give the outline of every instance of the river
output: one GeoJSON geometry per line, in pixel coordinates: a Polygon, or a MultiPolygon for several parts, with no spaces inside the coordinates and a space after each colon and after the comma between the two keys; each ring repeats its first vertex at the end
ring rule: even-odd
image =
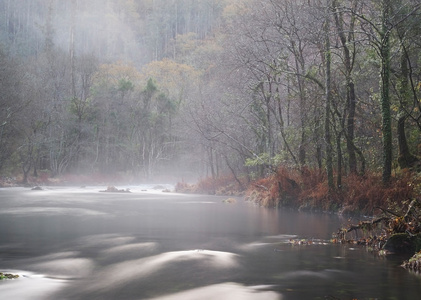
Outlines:
{"type": "Polygon", "coordinates": [[[334,215],[308,213],[261,208],[238,199],[236,203],[228,204],[222,201],[228,197],[189,195],[162,192],[163,187],[133,186],[130,193],[100,193],[101,187],[72,188],[57,187],[36,191],[25,188],[0,188],[0,272],[19,274],[21,278],[0,281],[0,296],[4,299],[134,299],[186,300],[193,299],[269,299],[400,299],[419,299],[421,292],[421,277],[410,273],[399,266],[403,257],[381,257],[357,246],[332,244],[328,242],[334,232],[347,220],[334,215]],[[290,244],[290,240],[313,240],[311,245],[290,244]]]}

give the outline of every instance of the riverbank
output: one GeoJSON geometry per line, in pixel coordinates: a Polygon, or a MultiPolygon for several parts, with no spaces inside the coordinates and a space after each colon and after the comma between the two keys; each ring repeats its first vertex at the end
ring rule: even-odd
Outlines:
{"type": "Polygon", "coordinates": [[[222,194],[227,191],[236,194],[244,194],[246,200],[251,201],[261,206],[274,208],[287,207],[302,211],[314,211],[336,213],[344,215],[363,216],[371,217],[369,221],[362,221],[357,224],[343,225],[334,236],[333,242],[363,245],[382,254],[403,253],[410,255],[416,253],[412,259],[403,263],[403,267],[418,271],[418,262],[421,265],[421,205],[421,174],[407,170],[394,174],[388,186],[384,185],[380,174],[367,173],[363,176],[353,175],[341,178],[341,184],[332,190],[328,188],[326,173],[319,170],[301,169],[303,170],[289,169],[281,167],[271,175],[247,184],[241,184],[229,177],[219,180],[208,179],[200,181],[194,185],[180,183],[176,185],[176,191],[180,192],[222,194]],[[248,186],[242,190],[240,186],[248,186]]]}
{"type": "Polygon", "coordinates": [[[313,170],[305,168],[300,170],[280,167],[277,171],[269,176],[250,182],[241,182],[237,179],[227,176],[217,179],[206,178],[195,184],[180,183],[176,184],[176,192],[225,195],[244,195],[246,200],[254,202],[259,205],[266,207],[287,207],[305,211],[323,211],[344,214],[373,216],[381,214],[386,210],[394,210],[398,213],[403,213],[402,208],[412,200],[421,196],[421,174],[405,170],[393,176],[389,185],[385,186],[382,182],[381,174],[367,172],[364,176],[354,175],[344,176],[334,189],[329,190],[325,172],[318,170],[313,170]]]}

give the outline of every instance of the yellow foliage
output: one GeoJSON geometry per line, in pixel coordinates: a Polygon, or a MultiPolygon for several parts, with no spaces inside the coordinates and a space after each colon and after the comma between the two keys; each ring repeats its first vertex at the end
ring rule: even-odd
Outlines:
{"type": "Polygon", "coordinates": [[[190,79],[197,78],[201,73],[194,68],[186,64],[181,64],[169,59],[165,58],[165,59],[158,61],[154,61],[145,66],[142,73],[143,76],[149,78],[155,78],[158,82],[162,79],[168,79],[178,81],[181,79],[185,79],[190,78],[190,79]]]}
{"type": "Polygon", "coordinates": [[[232,3],[228,5],[224,8],[223,14],[224,18],[228,19],[237,16],[242,16],[247,14],[250,10],[246,2],[248,1],[231,1],[232,3]]]}
{"type": "Polygon", "coordinates": [[[391,107],[392,111],[397,112],[398,112],[399,108],[397,105],[392,105],[391,107]]]}
{"type": "Polygon", "coordinates": [[[193,84],[200,78],[201,72],[193,67],[186,64],[182,64],[166,58],[159,61],[154,61],[148,64],[143,68],[142,73],[142,80],[146,82],[150,78],[154,79],[161,90],[167,91],[169,95],[174,96],[177,98],[182,97],[181,93],[186,89],[188,85],[193,84]]]}
{"type": "Polygon", "coordinates": [[[133,83],[141,81],[141,75],[135,67],[131,64],[120,61],[117,62],[112,64],[104,64],[99,67],[99,71],[97,72],[95,77],[97,81],[102,82],[106,82],[110,84],[116,84],[122,79],[130,80],[133,83]]]}
{"type": "Polygon", "coordinates": [[[186,34],[177,35],[176,37],[177,53],[180,53],[184,55],[190,53],[195,50],[198,46],[197,34],[192,32],[190,32],[186,34]]]}

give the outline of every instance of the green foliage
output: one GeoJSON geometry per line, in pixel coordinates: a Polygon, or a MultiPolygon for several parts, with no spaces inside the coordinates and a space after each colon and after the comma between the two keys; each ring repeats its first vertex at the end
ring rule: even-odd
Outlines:
{"type": "Polygon", "coordinates": [[[148,79],[144,92],[150,97],[152,97],[153,94],[157,91],[157,87],[153,79],[151,78],[148,79]]]}
{"type": "Polygon", "coordinates": [[[15,274],[6,273],[0,272],[0,280],[10,279],[14,279],[19,278],[19,275],[15,274]]]}
{"type": "Polygon", "coordinates": [[[118,85],[118,91],[125,93],[126,92],[135,90],[134,89],[134,85],[129,79],[123,78],[119,80],[118,85]]]}
{"type": "Polygon", "coordinates": [[[252,158],[247,158],[245,162],[245,166],[249,167],[262,166],[275,166],[279,165],[282,160],[282,155],[278,154],[272,157],[267,153],[262,153],[252,158]]]}

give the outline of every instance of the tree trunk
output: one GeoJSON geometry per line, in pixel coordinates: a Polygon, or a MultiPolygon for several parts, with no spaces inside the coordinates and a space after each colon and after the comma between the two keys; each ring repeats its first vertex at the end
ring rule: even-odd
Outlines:
{"type": "MultiPolygon", "coordinates": [[[[356,102],[355,87],[352,76],[353,65],[349,43],[354,41],[353,34],[354,25],[355,21],[355,17],[352,17],[350,27],[349,34],[347,39],[343,25],[343,16],[339,9],[339,5],[337,0],[333,0],[332,4],[335,11],[334,18],[335,16],[336,29],[338,33],[343,51],[347,91],[347,107],[348,113],[346,123],[346,131],[347,151],[349,159],[349,168],[351,173],[357,173],[357,162],[354,141],[354,130],[356,102]]],[[[356,2],[352,5],[355,9],[356,2]]]]}
{"type": "Polygon", "coordinates": [[[409,81],[408,83],[409,72],[407,54],[405,50],[402,50],[401,59],[401,64],[400,66],[401,70],[400,77],[401,75],[400,82],[401,84],[399,94],[400,92],[400,108],[397,128],[397,132],[399,151],[398,162],[401,169],[408,168],[412,167],[415,162],[418,161],[417,157],[411,154],[407,141],[405,129],[405,123],[408,116],[405,110],[406,105],[408,104],[409,95],[409,81]]]}
{"type": "Polygon", "coordinates": [[[306,123],[307,125],[305,109],[306,111],[306,94],[305,92],[303,78],[300,73],[304,74],[304,70],[303,55],[302,50],[298,46],[296,50],[295,42],[291,41],[293,47],[295,58],[296,75],[297,79],[300,101],[299,105],[300,109],[301,141],[300,140],[298,159],[301,167],[306,164],[306,154],[305,145],[307,137],[306,136],[306,123]]]}
{"type": "Polygon", "coordinates": [[[392,167],[392,127],[391,120],[390,97],[389,93],[390,81],[390,31],[387,25],[391,12],[391,0],[383,0],[382,19],[381,44],[380,48],[381,62],[381,102],[382,122],[383,144],[383,168],[382,179],[384,184],[388,184],[390,182],[392,167]]]}
{"type": "Polygon", "coordinates": [[[326,168],[328,180],[328,185],[330,190],[334,188],[333,171],[333,160],[332,155],[333,155],[331,139],[330,117],[331,113],[331,75],[331,62],[330,39],[329,35],[330,25],[330,19],[329,15],[330,7],[330,0],[326,0],[326,8],[325,33],[325,55],[326,71],[325,102],[325,131],[326,153],[326,168]]]}
{"type": "Polygon", "coordinates": [[[336,140],[337,156],[337,176],[336,187],[340,189],[342,185],[342,154],[341,141],[342,135],[340,132],[337,136],[336,140]]]}
{"type": "Polygon", "coordinates": [[[347,93],[348,103],[348,107],[347,130],[347,149],[349,162],[350,173],[357,173],[357,162],[356,155],[354,147],[354,129],[356,102],[355,92],[355,88],[354,84],[351,79],[352,78],[347,78],[348,93],[347,93]]]}

